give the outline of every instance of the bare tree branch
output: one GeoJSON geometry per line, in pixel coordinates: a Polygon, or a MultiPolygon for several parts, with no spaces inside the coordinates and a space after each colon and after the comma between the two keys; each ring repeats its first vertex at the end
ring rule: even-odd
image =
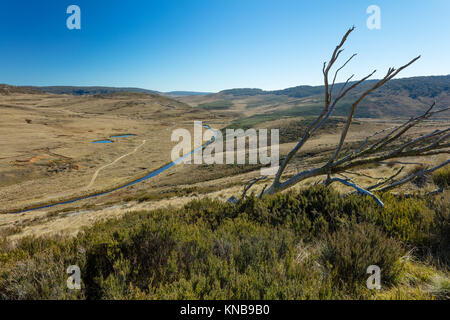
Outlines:
{"type": "Polygon", "coordinates": [[[401,71],[413,63],[421,57],[418,56],[403,66],[398,69],[390,68],[387,73],[385,77],[377,82],[374,86],[367,90],[353,103],[345,126],[342,132],[340,141],[333,156],[330,158],[329,163],[332,163],[337,157],[343,145],[345,140],[348,133],[349,128],[353,119],[354,113],[357,107],[362,100],[369,94],[376,89],[380,87],[385,83],[391,79],[401,71]]]}
{"type": "MultiPolygon", "coordinates": [[[[408,147],[420,142],[444,133],[450,131],[450,128],[448,128],[444,130],[436,130],[433,132],[412,140],[411,141],[404,144],[395,150],[391,152],[391,154],[395,154],[400,152],[407,148],[408,147]]],[[[445,139],[450,135],[448,134],[437,139],[434,143],[434,144],[438,144],[441,140],[445,139]]]]}
{"type": "Polygon", "coordinates": [[[339,182],[347,186],[354,188],[358,193],[366,195],[372,197],[377,203],[379,205],[382,207],[384,207],[384,203],[375,195],[369,191],[357,185],[356,184],[343,179],[337,178],[332,178],[328,180],[326,184],[329,185],[334,182],[339,182]]]}
{"type": "MultiPolygon", "coordinates": [[[[269,194],[270,193],[274,192],[277,187],[280,183],[281,177],[287,165],[298,151],[304,144],[315,130],[322,125],[321,121],[327,114],[331,103],[330,98],[331,98],[330,93],[328,89],[328,73],[330,69],[333,65],[339,56],[342,51],[341,48],[345,42],[350,33],[355,29],[353,25],[346,33],[341,40],[338,46],[336,47],[328,64],[324,61],[323,70],[324,79],[325,97],[325,104],[324,108],[321,113],[317,118],[305,131],[302,138],[293,149],[289,152],[287,156],[283,161],[279,168],[272,185],[268,190],[269,194]]],[[[340,94],[341,99],[349,90],[347,90],[340,94]]],[[[336,99],[334,105],[340,100],[336,99]]],[[[351,86],[353,87],[358,84],[351,86]]]]}
{"type": "Polygon", "coordinates": [[[267,176],[262,176],[260,177],[254,178],[247,183],[244,187],[244,192],[243,190],[242,197],[240,198],[244,199],[248,191],[253,185],[259,181],[263,180],[267,178],[267,176]]]}
{"type": "Polygon", "coordinates": [[[377,188],[383,185],[384,185],[390,181],[391,181],[397,176],[401,173],[404,168],[404,166],[403,166],[392,175],[383,181],[376,184],[368,187],[367,190],[372,190],[377,188]]]}
{"type": "MultiPolygon", "coordinates": [[[[418,174],[404,178],[398,181],[393,181],[403,171],[403,166],[388,178],[377,178],[361,173],[348,172],[350,169],[374,163],[395,159],[417,156],[426,156],[450,153],[450,144],[448,140],[450,136],[450,128],[436,130],[418,137],[412,138],[407,142],[400,143],[400,138],[409,130],[423,121],[439,113],[450,110],[450,106],[434,112],[435,103],[431,104],[423,114],[412,118],[397,126],[380,130],[369,136],[362,142],[360,146],[342,158],[339,157],[345,142],[357,108],[366,97],[389,81],[403,70],[418,60],[420,56],[416,57],[398,69],[390,68],[382,79],[378,80],[367,89],[358,95],[352,104],[345,124],[342,130],[339,141],[331,157],[324,165],[299,172],[281,183],[281,178],[287,166],[298,152],[308,140],[327,120],[333,112],[338,102],[375,73],[374,71],[361,79],[349,85],[353,75],[348,77],[337,95],[333,98],[333,90],[335,86],[338,73],[354,58],[356,54],[347,59],[344,64],[335,71],[331,86],[329,85],[328,74],[342,52],[342,47],[354,28],[352,27],[346,33],[334,50],[328,63],[324,62],[322,70],[324,78],[324,107],[316,119],[307,127],[299,141],[283,160],[270,187],[263,189],[260,195],[277,193],[290,187],[306,179],[319,176],[326,175],[325,184],[329,185],[333,182],[339,182],[351,187],[361,193],[372,197],[382,206],[382,202],[369,190],[388,190],[414,179],[418,174]],[[365,176],[369,178],[382,180],[366,188],[361,188],[343,173],[365,176]],[[336,178],[331,175],[342,175],[346,179],[336,178]],[[373,142],[369,143],[374,136],[378,138],[373,142]]],[[[449,163],[447,161],[433,168],[424,170],[423,174],[429,173],[449,163]]],[[[244,196],[248,189],[244,189],[244,196]]]]}
{"type": "Polygon", "coordinates": [[[382,139],[373,145],[368,151],[376,151],[381,149],[386,146],[390,143],[394,141],[399,139],[404,133],[421,122],[431,117],[436,114],[450,110],[450,107],[439,110],[434,112],[429,112],[435,107],[435,102],[434,102],[425,113],[415,118],[410,119],[410,120],[398,127],[393,131],[387,135],[382,139]],[[389,137],[398,130],[401,130],[394,137],[389,137]]]}
{"type": "Polygon", "coordinates": [[[370,175],[363,173],[348,171],[343,171],[343,172],[354,175],[359,176],[365,177],[376,180],[384,180],[388,178],[382,177],[374,177],[370,175]]]}
{"type": "Polygon", "coordinates": [[[335,71],[335,73],[330,90],[330,100],[332,100],[331,95],[332,97],[333,87],[334,87],[337,76],[337,75],[341,69],[342,70],[357,54],[355,53],[339,68],[335,71]]]}
{"type": "Polygon", "coordinates": [[[414,173],[404,178],[389,185],[378,190],[379,191],[386,191],[399,186],[408,182],[416,178],[432,172],[450,163],[450,160],[447,160],[436,166],[429,169],[427,168],[424,169],[414,173]]]}

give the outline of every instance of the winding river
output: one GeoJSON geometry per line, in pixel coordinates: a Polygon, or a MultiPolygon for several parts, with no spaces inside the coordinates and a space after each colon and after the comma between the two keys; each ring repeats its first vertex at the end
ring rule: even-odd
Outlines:
{"type": "MultiPolygon", "coordinates": [[[[197,152],[208,145],[212,143],[215,139],[218,133],[216,129],[214,136],[209,140],[201,146],[193,150],[189,153],[151,172],[145,176],[131,181],[123,185],[111,189],[106,191],[92,194],[72,199],[39,206],[25,209],[19,211],[9,212],[11,214],[16,214],[21,213],[48,208],[60,205],[68,204],[79,201],[104,195],[115,191],[120,190],[149,179],[156,176],[165,171],[184,160],[187,157],[197,152]]],[[[207,130],[212,130],[209,125],[203,125],[207,130]]]]}

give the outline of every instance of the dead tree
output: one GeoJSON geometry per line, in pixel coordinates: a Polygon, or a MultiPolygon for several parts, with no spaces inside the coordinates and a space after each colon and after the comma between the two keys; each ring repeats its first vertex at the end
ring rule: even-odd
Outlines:
{"type": "MultiPolygon", "coordinates": [[[[436,130],[428,134],[417,137],[405,143],[399,143],[400,139],[407,131],[423,121],[437,114],[450,109],[446,108],[434,111],[435,102],[422,115],[412,118],[400,125],[377,132],[366,138],[357,149],[343,155],[343,147],[356,110],[358,106],[364,98],[396,76],[400,72],[419,59],[420,55],[398,69],[390,68],[382,79],[376,81],[369,88],[358,95],[352,104],[346,121],[341,133],[339,142],[330,158],[323,166],[299,172],[285,181],[281,181],[283,173],[288,165],[303,146],[327,120],[333,112],[338,102],[359,86],[376,72],[375,70],[358,81],[350,82],[354,75],[350,76],[342,86],[337,94],[334,91],[337,74],[357,55],[353,54],[341,67],[336,69],[331,84],[329,82],[329,73],[343,51],[343,46],[354,27],[351,27],[346,33],[333,52],[329,63],[325,62],[323,66],[324,88],[324,107],[317,119],[307,127],[301,139],[283,160],[270,187],[262,191],[261,196],[276,193],[291,187],[308,178],[324,175],[327,177],[323,183],[329,185],[335,182],[342,183],[353,188],[358,192],[373,197],[382,207],[383,204],[372,191],[385,191],[406,183],[421,175],[427,174],[448,164],[450,159],[429,169],[429,167],[395,181],[401,170],[391,176],[376,184],[365,188],[357,185],[351,179],[334,177],[333,175],[348,173],[350,169],[373,163],[379,163],[387,160],[415,156],[426,156],[445,153],[450,153],[449,147],[450,127],[443,130],[436,130]]],[[[245,192],[252,186],[250,185],[245,192]]]]}

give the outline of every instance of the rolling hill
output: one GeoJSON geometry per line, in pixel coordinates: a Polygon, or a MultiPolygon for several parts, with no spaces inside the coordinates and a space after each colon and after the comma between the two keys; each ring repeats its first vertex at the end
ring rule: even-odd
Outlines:
{"type": "MultiPolygon", "coordinates": [[[[227,108],[231,111],[241,110],[244,115],[251,116],[259,114],[278,116],[309,116],[318,114],[323,106],[324,86],[307,86],[303,85],[281,90],[269,91],[253,88],[243,88],[224,90],[212,95],[182,97],[178,99],[192,105],[201,107],[219,105],[223,106],[233,104],[227,108]]],[[[356,111],[356,117],[373,118],[400,118],[414,116],[424,111],[435,100],[438,108],[450,105],[450,75],[445,76],[431,76],[394,79],[365,98],[356,111]]],[[[362,84],[350,93],[337,105],[334,115],[344,116],[357,96],[375,84],[376,80],[371,80],[362,84]]],[[[335,84],[335,94],[343,87],[343,83],[335,84]]],[[[449,118],[450,113],[441,114],[449,118]]]]}
{"type": "MultiPolygon", "coordinates": [[[[449,91],[450,87],[450,75],[446,75],[442,76],[426,76],[394,79],[389,82],[378,90],[378,92],[395,92],[399,93],[405,91],[411,98],[424,97],[437,97],[441,92],[449,91]]],[[[302,85],[281,90],[265,91],[261,89],[253,88],[243,88],[223,90],[217,93],[223,95],[244,96],[267,95],[285,95],[291,97],[300,98],[322,94],[325,86],[314,86],[302,85]]],[[[356,92],[360,92],[367,89],[374,84],[378,80],[368,80],[357,88],[356,92]]],[[[335,87],[339,90],[343,85],[343,83],[338,83],[335,87]]],[[[356,82],[355,81],[348,84],[350,85],[356,82]]]]}
{"type": "Polygon", "coordinates": [[[106,94],[110,93],[123,92],[144,93],[157,94],[169,96],[181,96],[204,95],[211,94],[211,92],[178,91],[162,92],[140,88],[132,87],[118,87],[96,86],[25,86],[24,89],[29,89],[42,92],[49,93],[59,94],[82,95],[106,94]]]}
{"type": "MultiPolygon", "coordinates": [[[[323,104],[323,86],[315,86],[303,85],[279,90],[267,91],[256,88],[240,88],[223,90],[217,93],[186,91],[159,92],[154,90],[130,87],[80,86],[15,86],[1,85],[0,92],[4,94],[15,91],[35,93],[40,92],[80,96],[85,95],[98,95],[124,92],[154,94],[170,97],[188,104],[192,107],[197,107],[211,111],[226,111],[237,112],[244,116],[252,116],[260,114],[268,115],[272,117],[286,117],[309,116],[318,114],[323,104]]],[[[356,112],[356,117],[369,118],[402,118],[416,115],[424,111],[435,100],[438,107],[450,106],[450,74],[442,76],[426,76],[394,79],[375,91],[363,100],[356,112]]],[[[359,86],[337,105],[334,115],[341,116],[346,115],[351,104],[356,96],[373,85],[378,80],[369,80],[359,86]]],[[[335,93],[343,87],[343,83],[337,83],[335,87],[335,93]]],[[[450,113],[444,113],[444,117],[450,117],[450,113]]]]}

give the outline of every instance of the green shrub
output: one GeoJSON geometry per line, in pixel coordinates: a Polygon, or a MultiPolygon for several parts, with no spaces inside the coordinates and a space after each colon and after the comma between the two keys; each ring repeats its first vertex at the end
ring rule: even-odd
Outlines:
{"type": "Polygon", "coordinates": [[[30,259],[11,261],[0,269],[0,299],[73,299],[82,297],[82,293],[76,290],[68,290],[66,286],[66,281],[68,276],[66,272],[67,267],[71,264],[66,261],[64,256],[54,251],[49,250],[45,250],[37,253],[30,259]]]}
{"type": "MultiPolygon", "coordinates": [[[[413,184],[420,188],[423,188],[425,185],[427,181],[427,175],[419,175],[419,176],[414,178],[412,181],[413,184]]],[[[410,175],[418,173],[426,169],[426,166],[423,164],[419,164],[417,165],[416,165],[408,171],[408,175],[410,175]]]]}
{"type": "Polygon", "coordinates": [[[433,210],[428,207],[424,199],[411,197],[407,198],[401,196],[397,196],[389,193],[386,193],[380,196],[385,205],[385,209],[374,208],[370,208],[364,213],[366,220],[374,223],[378,225],[389,235],[406,243],[417,246],[430,245],[430,238],[435,220],[435,216],[433,210]]]}
{"type": "Polygon", "coordinates": [[[434,222],[432,231],[430,236],[431,240],[429,245],[425,250],[431,250],[431,252],[436,258],[439,264],[445,267],[450,265],[450,203],[448,200],[448,195],[444,195],[446,194],[433,197],[433,200],[430,200],[429,206],[431,207],[434,213],[434,222]]]}
{"type": "Polygon", "coordinates": [[[450,185],[450,166],[446,166],[434,172],[432,176],[433,181],[438,187],[443,188],[448,188],[450,185]]]}
{"type": "Polygon", "coordinates": [[[326,244],[323,251],[323,257],[324,265],[328,266],[330,274],[344,286],[354,284],[364,285],[368,276],[366,272],[368,266],[373,265],[380,266],[383,284],[392,284],[398,276],[400,272],[399,260],[405,253],[400,244],[392,238],[388,238],[380,229],[370,224],[360,224],[341,229],[328,236],[326,244]]]}
{"type": "Polygon", "coordinates": [[[448,266],[450,212],[448,199],[445,195],[431,199],[403,198],[386,193],[381,196],[386,206],[383,210],[370,198],[353,195],[345,197],[325,186],[316,186],[296,192],[292,191],[258,199],[252,196],[235,205],[209,199],[196,200],[179,209],[162,209],[153,211],[131,212],[121,218],[97,223],[86,229],[75,238],[24,238],[13,248],[0,236],[0,298],[56,299],[67,298],[104,299],[311,299],[368,298],[371,294],[358,288],[358,284],[365,284],[367,265],[378,264],[382,270],[382,279],[385,284],[394,283],[398,275],[397,262],[403,251],[401,244],[423,248],[421,254],[430,253],[440,261],[443,269],[448,266]],[[82,288],[78,293],[65,288],[68,265],[77,265],[81,268],[82,288]],[[342,288],[349,282],[353,287],[342,288]]]}

